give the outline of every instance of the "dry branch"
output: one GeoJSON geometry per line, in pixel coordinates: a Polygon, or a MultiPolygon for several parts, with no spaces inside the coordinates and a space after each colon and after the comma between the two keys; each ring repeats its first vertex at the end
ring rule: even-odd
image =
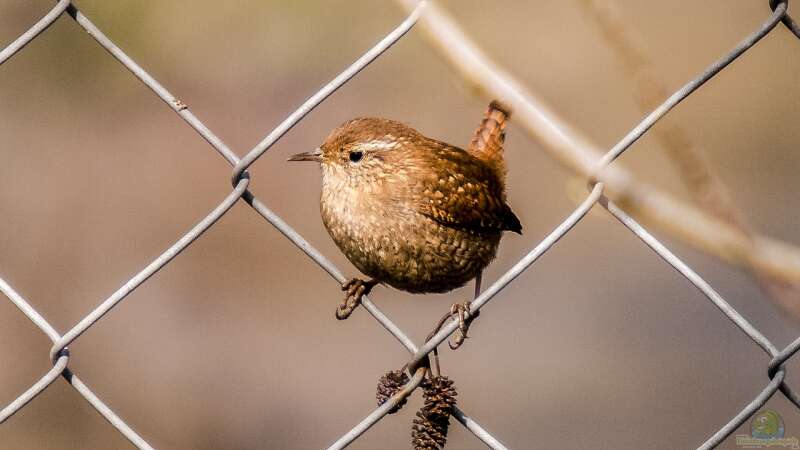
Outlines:
{"type": "MultiPolygon", "coordinates": [[[[762,235],[749,235],[727,221],[679,200],[649,184],[636,179],[627,169],[616,163],[603,171],[598,178],[607,185],[610,197],[638,220],[657,228],[729,263],[754,269],[775,279],[787,282],[800,282],[800,248],[762,235]]],[[[460,75],[477,94],[498,99],[511,107],[515,115],[515,121],[553,157],[561,164],[582,176],[588,176],[605,150],[590,141],[481,51],[465,34],[447,12],[434,3],[430,3],[424,12],[418,24],[431,44],[460,75]]],[[[416,5],[416,0],[396,0],[408,11],[416,5]]]]}
{"type": "MultiPolygon", "coordinates": [[[[754,231],[747,222],[744,212],[734,203],[727,188],[708,163],[703,153],[697,149],[688,133],[677,124],[667,122],[651,131],[656,140],[663,146],[671,160],[675,163],[682,180],[698,205],[720,220],[724,220],[746,236],[752,248],[754,231]]],[[[631,83],[633,96],[644,113],[651,110],[670,94],[653,69],[652,63],[643,49],[642,38],[622,20],[614,2],[591,0],[583,0],[599,25],[603,35],[622,63],[623,70],[631,83]]],[[[777,279],[755,265],[748,268],[762,287],[775,301],[795,318],[800,318],[800,288],[798,284],[777,279]]]]}

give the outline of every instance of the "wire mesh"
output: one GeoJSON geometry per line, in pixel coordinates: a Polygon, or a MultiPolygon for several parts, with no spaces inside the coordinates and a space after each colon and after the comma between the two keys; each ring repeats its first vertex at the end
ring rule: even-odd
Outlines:
{"type": "MultiPolygon", "coordinates": [[[[68,367],[70,355],[68,346],[100,320],[140,285],[166,265],[210,228],[240,200],[244,201],[339,283],[346,281],[341,271],[288,224],[248,190],[250,179],[247,169],[311,111],[409,32],[424,12],[427,0],[420,0],[408,16],[380,41],[306,101],[241,158],[194,115],[184,103],[173,95],[118,47],[68,0],[61,0],[33,26],[0,52],[1,65],[43,32],[65,12],[117,60],[138,78],[192,127],[233,167],[231,179],[233,189],[213,210],[177,241],[65,333],[60,335],[37,310],[4,280],[0,277],[0,289],[15,306],[53,342],[49,353],[54,366],[27,390],[0,411],[0,423],[4,423],[54,382],[60,375],[133,445],[141,449],[153,448],[98,397],[68,367]]],[[[702,444],[698,449],[711,449],[721,443],[780,390],[799,409],[800,399],[784,382],[786,371],[783,364],[800,349],[800,337],[781,351],[740,314],[700,276],[604,194],[603,171],[674,107],[748,50],[781,23],[800,39],[800,28],[787,13],[788,0],[769,0],[771,15],[762,25],[702,73],[685,84],[648,115],[600,159],[588,181],[589,193],[579,206],[532,250],[470,303],[470,311],[475,314],[568,233],[597,203],[696,287],[737,327],[772,358],[767,367],[769,382],[755,398],[702,444]]],[[[412,354],[406,365],[413,376],[404,388],[332,444],[329,449],[345,448],[381,419],[396,405],[415,390],[423,380],[425,369],[418,367],[419,363],[458,328],[458,320],[452,320],[420,348],[366,296],[362,306],[412,354]]],[[[506,449],[502,443],[466,413],[455,407],[453,416],[478,439],[492,449],[506,449]]]]}

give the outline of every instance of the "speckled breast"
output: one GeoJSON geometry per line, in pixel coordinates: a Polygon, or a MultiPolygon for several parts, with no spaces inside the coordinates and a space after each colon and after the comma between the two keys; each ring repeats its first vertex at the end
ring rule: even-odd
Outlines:
{"type": "Polygon", "coordinates": [[[348,198],[347,192],[339,191],[327,197],[324,193],[321,200],[321,211],[324,224],[333,240],[350,261],[364,274],[399,289],[414,293],[445,292],[462,286],[477,275],[495,256],[502,232],[484,233],[446,226],[399,204],[386,205],[380,202],[373,202],[361,195],[359,199],[348,198]]]}

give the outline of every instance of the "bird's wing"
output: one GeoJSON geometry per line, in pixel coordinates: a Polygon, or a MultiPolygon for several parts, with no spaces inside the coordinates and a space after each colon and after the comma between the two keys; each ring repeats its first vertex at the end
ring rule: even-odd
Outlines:
{"type": "Polygon", "coordinates": [[[415,199],[414,204],[418,212],[448,226],[483,231],[500,231],[507,230],[521,233],[521,224],[506,202],[502,183],[492,168],[463,150],[438,141],[431,140],[434,150],[424,156],[427,160],[420,163],[425,166],[436,166],[437,170],[425,172],[425,176],[415,177],[419,182],[411,191],[415,199]]]}

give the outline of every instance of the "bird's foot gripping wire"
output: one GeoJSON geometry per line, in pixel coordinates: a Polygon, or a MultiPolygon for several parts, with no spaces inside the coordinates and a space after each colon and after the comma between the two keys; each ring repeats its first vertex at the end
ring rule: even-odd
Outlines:
{"type": "Polygon", "coordinates": [[[453,341],[448,341],[448,346],[453,350],[458,349],[465,341],[468,337],[468,331],[472,321],[479,316],[479,311],[474,314],[470,312],[470,301],[464,301],[466,302],[453,304],[448,312],[440,320],[434,329],[427,338],[426,341],[430,340],[442,327],[450,318],[457,318],[459,323],[459,333],[453,341]]]}
{"type": "Polygon", "coordinates": [[[448,344],[451,350],[456,350],[463,344],[468,337],[468,330],[473,320],[479,316],[480,312],[478,310],[474,315],[470,311],[470,301],[466,301],[460,304],[458,303],[452,305],[450,312],[451,317],[457,317],[459,322],[459,332],[454,341],[448,341],[448,344]]]}
{"type": "Polygon", "coordinates": [[[371,290],[378,282],[375,280],[362,280],[357,278],[353,278],[342,284],[342,290],[346,292],[345,296],[342,300],[336,311],[336,318],[339,320],[346,320],[360,303],[363,296],[368,295],[371,290]]]}

